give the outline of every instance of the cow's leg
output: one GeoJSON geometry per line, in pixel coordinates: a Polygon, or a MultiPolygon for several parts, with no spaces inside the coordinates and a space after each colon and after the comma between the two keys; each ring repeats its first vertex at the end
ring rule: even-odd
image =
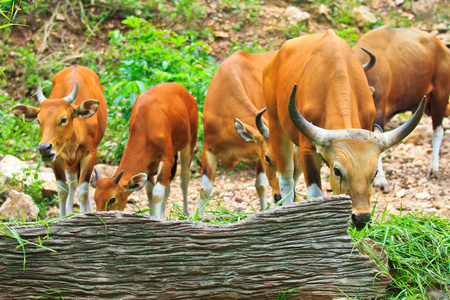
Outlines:
{"type": "MultiPolygon", "coordinates": [[[[66,215],[68,215],[72,214],[73,208],[73,203],[75,195],[76,190],[78,185],[78,175],[76,171],[77,170],[67,170],[66,172],[66,176],[68,187],[68,195],[66,205],[66,215]]],[[[81,207],[81,203],[80,201],[80,205],[81,207]]]]}
{"type": "Polygon", "coordinates": [[[293,148],[294,154],[293,153],[294,169],[294,176],[293,174],[294,182],[294,189],[296,184],[297,184],[300,177],[302,173],[302,168],[300,163],[300,159],[299,155],[300,155],[298,146],[294,145],[294,150],[293,148]]]}
{"type": "MultiPolygon", "coordinates": [[[[379,155],[378,160],[378,171],[374,181],[374,186],[380,188],[384,193],[388,193],[390,191],[390,187],[387,181],[382,165],[382,160],[384,156],[384,152],[379,155]]],[[[374,134],[375,133],[382,133],[386,120],[384,113],[381,111],[377,111],[377,116],[376,116],[373,124],[378,125],[373,127],[374,134]]]]}
{"type": "Polygon", "coordinates": [[[207,150],[203,150],[202,157],[202,185],[200,189],[199,201],[197,208],[199,217],[204,214],[204,209],[211,194],[213,185],[215,178],[218,162],[218,158],[211,152],[207,150]]]}
{"type": "Polygon", "coordinates": [[[150,208],[149,214],[152,216],[156,217],[156,208],[155,204],[153,200],[153,189],[155,185],[153,181],[153,178],[148,178],[148,179],[145,184],[145,187],[149,205],[149,210],[150,208]]]}
{"type": "Polygon", "coordinates": [[[442,125],[441,125],[434,129],[432,139],[432,156],[430,166],[428,172],[428,176],[437,178],[439,174],[439,157],[440,147],[443,139],[444,131],[442,125]]]}
{"type": "Polygon", "coordinates": [[[80,203],[80,212],[86,212],[92,210],[89,195],[89,184],[90,180],[94,167],[95,163],[96,151],[93,151],[87,156],[80,160],[80,174],[78,186],[76,191],[78,200],[80,203]]]}
{"type": "Polygon", "coordinates": [[[180,151],[180,163],[181,167],[180,174],[180,184],[183,195],[183,214],[187,216],[189,216],[188,198],[188,187],[190,175],[190,164],[191,166],[193,152],[191,150],[191,146],[189,143],[185,148],[180,151]]]}
{"type": "Polygon", "coordinates": [[[448,88],[445,83],[444,85],[440,84],[443,81],[435,82],[435,87],[431,93],[427,96],[431,114],[432,120],[433,129],[432,144],[432,156],[430,166],[428,172],[428,176],[437,178],[439,174],[439,156],[440,148],[444,135],[444,131],[442,126],[442,122],[445,115],[449,97],[448,88]]]}
{"type": "Polygon", "coordinates": [[[262,211],[266,210],[267,206],[267,201],[266,197],[267,193],[268,181],[267,177],[262,167],[261,161],[258,159],[256,163],[256,174],[257,174],[256,178],[255,187],[258,195],[260,199],[261,208],[261,212],[262,211]]]}
{"type": "Polygon", "coordinates": [[[279,124],[276,124],[276,126],[272,126],[269,120],[270,132],[278,132],[282,134],[271,136],[271,140],[272,150],[275,160],[277,164],[277,176],[279,180],[281,197],[281,201],[283,201],[283,205],[289,205],[293,203],[294,199],[294,182],[293,175],[294,171],[293,154],[293,143],[289,139],[279,124]],[[278,127],[278,128],[274,130],[273,127],[278,127]]]}
{"type": "Polygon", "coordinates": [[[165,205],[167,200],[170,182],[169,181],[172,169],[174,163],[174,159],[173,155],[169,155],[160,162],[157,175],[157,180],[152,193],[152,200],[154,201],[156,209],[155,210],[156,217],[163,220],[165,211],[165,205]]]}
{"type": "Polygon", "coordinates": [[[324,195],[322,190],[321,183],[321,174],[320,176],[321,161],[320,157],[317,153],[314,144],[308,140],[303,136],[301,136],[299,145],[300,149],[300,161],[304,174],[305,180],[307,187],[307,198],[313,198],[320,197],[324,195]]]}
{"type": "Polygon", "coordinates": [[[51,165],[54,172],[55,177],[57,186],[57,192],[59,199],[60,213],[60,217],[63,217],[67,215],[66,208],[66,204],[69,192],[69,187],[66,183],[66,178],[65,171],[63,167],[63,162],[61,161],[57,158],[57,160],[51,165]]]}

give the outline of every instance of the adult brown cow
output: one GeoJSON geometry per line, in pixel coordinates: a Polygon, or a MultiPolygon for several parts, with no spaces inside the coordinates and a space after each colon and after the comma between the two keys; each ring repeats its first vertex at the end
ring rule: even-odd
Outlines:
{"type": "Polygon", "coordinates": [[[170,189],[170,182],[175,174],[177,153],[180,152],[181,168],[180,174],[183,197],[183,211],[185,215],[189,215],[187,199],[187,192],[190,173],[189,170],[192,159],[197,138],[198,118],[198,110],[195,98],[181,85],[177,83],[162,83],[151,87],[146,91],[138,96],[132,108],[129,127],[129,138],[119,165],[112,178],[101,178],[100,174],[95,170],[91,183],[96,189],[94,196],[98,211],[109,210],[124,210],[128,197],[132,192],[140,189],[145,185],[150,208],[155,208],[149,213],[160,219],[164,218],[165,207],[170,189]],[[156,174],[156,185],[153,178],[156,174]]]}
{"type": "Polygon", "coordinates": [[[90,211],[91,207],[89,197],[89,183],[95,162],[97,150],[105,132],[107,120],[107,109],[102,86],[96,73],[88,68],[81,66],[67,67],[56,74],[52,81],[52,91],[48,99],[44,97],[39,83],[37,96],[40,104],[39,108],[23,105],[17,105],[12,108],[15,116],[28,122],[38,119],[41,131],[41,140],[38,146],[39,152],[44,162],[50,162],[57,182],[57,190],[60,202],[60,217],[65,216],[72,213],[73,200],[76,190],[81,212],[90,211]]]}
{"type": "Polygon", "coordinates": [[[250,162],[256,161],[256,178],[255,187],[261,202],[261,210],[265,210],[267,203],[266,198],[268,181],[271,186],[274,201],[278,201],[280,197],[279,188],[274,162],[269,148],[270,138],[266,120],[262,116],[265,106],[262,85],[262,73],[264,65],[272,58],[275,52],[259,53],[252,54],[243,50],[239,50],[226,59],[219,67],[211,82],[205,99],[203,112],[204,146],[202,156],[202,186],[200,192],[200,200],[198,206],[199,212],[202,216],[204,208],[211,193],[219,158],[225,167],[232,168],[236,166],[239,161],[250,162]]]}
{"type": "Polygon", "coordinates": [[[420,120],[422,109],[418,111],[408,122],[394,131],[382,134],[376,134],[370,131],[375,114],[375,108],[368,83],[362,66],[349,45],[329,29],[325,34],[315,34],[290,40],[284,43],[278,52],[266,66],[263,73],[263,84],[271,136],[271,146],[279,174],[281,195],[285,200],[285,205],[293,202],[293,174],[292,151],[294,142],[300,149],[300,160],[307,186],[307,194],[309,198],[322,196],[320,172],[321,162],[323,158],[330,168],[330,186],[336,194],[348,194],[352,197],[353,211],[352,218],[355,224],[360,227],[370,220],[371,208],[370,200],[373,181],[377,170],[377,160],[380,153],[399,142],[412,131],[420,120]]]}
{"type": "MultiPolygon", "coordinates": [[[[373,97],[376,108],[376,114],[374,122],[383,129],[385,125],[395,114],[406,111],[415,110],[418,106],[424,94],[428,100],[426,112],[432,116],[433,131],[432,145],[433,149],[431,162],[428,173],[431,176],[438,177],[439,167],[439,151],[444,132],[442,122],[449,99],[450,89],[450,50],[434,36],[418,29],[402,28],[394,29],[388,26],[384,26],[371,31],[361,37],[353,48],[354,52],[361,62],[365,62],[367,59],[361,50],[361,46],[368,49],[377,57],[377,62],[374,67],[366,72],[369,84],[374,87],[373,97]]],[[[380,186],[386,191],[390,190],[381,166],[381,157],[379,163],[379,172],[374,184],[380,186]]]]}

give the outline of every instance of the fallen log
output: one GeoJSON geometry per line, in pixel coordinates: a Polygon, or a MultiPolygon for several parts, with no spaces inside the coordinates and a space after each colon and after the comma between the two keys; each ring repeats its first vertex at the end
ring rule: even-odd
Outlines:
{"type": "Polygon", "coordinates": [[[348,196],[340,195],[307,200],[285,207],[259,213],[240,222],[228,225],[215,225],[185,221],[161,221],[144,214],[113,212],[95,212],[83,213],[48,224],[14,227],[20,238],[53,249],[55,253],[30,243],[18,248],[18,239],[0,235],[0,299],[24,299],[35,296],[50,295],[66,299],[274,299],[279,294],[292,292],[288,299],[329,299],[346,296],[367,299],[383,295],[390,279],[375,262],[360,253],[347,233],[351,202],[348,196]]]}

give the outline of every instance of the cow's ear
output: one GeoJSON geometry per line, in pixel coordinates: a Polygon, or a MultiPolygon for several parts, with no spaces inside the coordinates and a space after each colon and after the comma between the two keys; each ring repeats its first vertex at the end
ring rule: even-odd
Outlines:
{"type": "Polygon", "coordinates": [[[249,142],[251,141],[259,145],[263,139],[262,135],[260,134],[258,130],[251,126],[247,124],[245,124],[238,119],[235,119],[235,127],[240,137],[245,141],[249,142]]]}
{"type": "Polygon", "coordinates": [[[15,105],[12,109],[13,113],[20,119],[25,121],[28,122],[34,121],[37,117],[39,110],[39,108],[32,107],[32,106],[23,105],[17,104],[19,105],[15,105]]]}
{"type": "Polygon", "coordinates": [[[99,106],[100,102],[96,100],[87,100],[83,102],[82,102],[80,106],[75,108],[74,111],[74,117],[77,117],[88,118],[94,115],[97,110],[99,106]]]}
{"type": "Polygon", "coordinates": [[[147,180],[147,174],[143,173],[140,173],[132,177],[128,184],[127,183],[126,189],[133,191],[137,191],[141,189],[145,184],[147,180]]]}

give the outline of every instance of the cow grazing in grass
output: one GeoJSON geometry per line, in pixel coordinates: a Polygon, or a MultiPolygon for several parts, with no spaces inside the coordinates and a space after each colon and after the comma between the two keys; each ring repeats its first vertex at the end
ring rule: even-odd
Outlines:
{"type": "Polygon", "coordinates": [[[241,49],[229,57],[221,64],[211,82],[205,99],[203,112],[204,144],[202,156],[202,186],[200,192],[200,200],[198,206],[199,212],[202,216],[204,208],[211,193],[219,159],[226,168],[234,168],[239,161],[250,162],[256,162],[256,178],[255,187],[261,202],[261,209],[265,210],[267,205],[266,198],[268,182],[271,186],[274,201],[280,200],[279,187],[275,167],[270,150],[270,139],[266,121],[262,116],[265,108],[262,85],[262,73],[264,65],[272,58],[275,52],[250,54],[241,49]]]}
{"type": "Polygon", "coordinates": [[[102,86],[96,73],[86,67],[76,66],[66,68],[55,75],[52,81],[52,91],[48,98],[44,97],[39,83],[37,96],[40,104],[39,108],[23,105],[17,105],[13,107],[14,114],[19,118],[29,122],[37,119],[40,125],[41,133],[41,140],[38,146],[38,150],[44,162],[50,162],[57,181],[57,190],[60,201],[60,217],[65,216],[72,213],[73,200],[76,190],[81,212],[90,211],[91,207],[89,197],[89,183],[96,159],[97,148],[101,141],[106,130],[107,116],[107,110],[102,86]]]}
{"type": "MultiPolygon", "coordinates": [[[[406,111],[414,110],[418,107],[423,95],[427,95],[426,113],[432,116],[433,131],[432,145],[433,149],[431,162],[428,174],[437,178],[439,167],[439,151],[444,132],[442,122],[448,104],[450,91],[450,50],[433,35],[416,29],[402,28],[394,29],[388,26],[384,26],[371,31],[362,36],[353,48],[354,52],[361,62],[365,62],[367,58],[361,50],[361,47],[368,48],[377,58],[377,62],[374,67],[366,72],[369,85],[374,88],[373,98],[376,108],[376,113],[374,123],[378,125],[383,129],[385,125],[395,114],[406,111]]],[[[380,157],[379,164],[379,173],[374,183],[380,186],[386,191],[390,190],[382,169],[380,157]]]]}
{"type": "Polygon", "coordinates": [[[187,199],[187,191],[190,174],[189,170],[192,159],[197,138],[198,118],[198,110],[196,100],[184,87],[177,83],[163,83],[151,87],[146,91],[138,96],[132,108],[129,127],[129,138],[119,165],[112,178],[102,178],[96,169],[91,183],[96,189],[94,198],[99,211],[106,210],[124,210],[129,196],[132,192],[140,189],[145,185],[150,207],[150,214],[160,219],[164,218],[165,208],[170,188],[170,182],[175,174],[177,153],[180,152],[181,170],[181,187],[183,195],[183,214],[189,215],[187,199]],[[153,177],[156,176],[156,184],[153,177]]]}
{"type": "Polygon", "coordinates": [[[284,43],[280,49],[266,66],[263,73],[263,86],[267,108],[272,151],[279,172],[281,196],[286,198],[285,205],[293,202],[293,165],[292,161],[293,143],[299,146],[301,166],[303,170],[309,198],[322,196],[320,170],[322,158],[330,168],[330,185],[335,194],[349,194],[352,199],[353,221],[356,226],[361,227],[370,220],[371,208],[370,200],[373,181],[377,171],[377,159],[381,152],[399,142],[412,131],[420,120],[423,110],[419,110],[407,123],[392,132],[381,134],[370,132],[375,115],[375,108],[363,67],[348,44],[330,29],[324,34],[315,34],[290,40],[284,43]]]}

